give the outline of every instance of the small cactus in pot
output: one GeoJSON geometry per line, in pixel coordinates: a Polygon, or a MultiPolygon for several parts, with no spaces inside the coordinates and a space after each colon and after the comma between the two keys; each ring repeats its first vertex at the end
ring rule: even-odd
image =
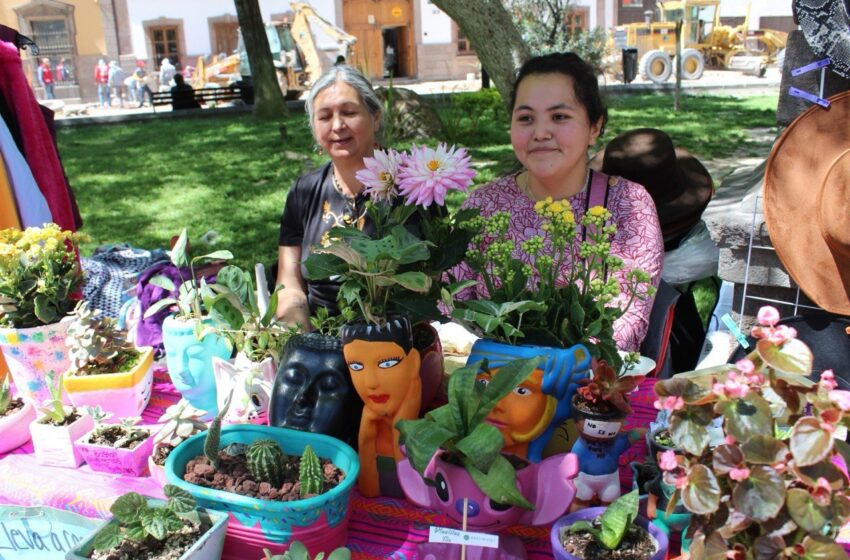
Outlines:
{"type": "Polygon", "coordinates": [[[299,468],[300,494],[302,498],[310,494],[322,494],[324,479],[320,461],[311,446],[307,445],[304,450],[301,458],[299,468]]]}
{"type": "Polygon", "coordinates": [[[258,481],[262,481],[267,482],[278,488],[281,487],[283,475],[282,462],[286,460],[286,456],[277,442],[270,439],[261,439],[252,443],[248,448],[246,452],[247,466],[253,477],[258,481]]]}

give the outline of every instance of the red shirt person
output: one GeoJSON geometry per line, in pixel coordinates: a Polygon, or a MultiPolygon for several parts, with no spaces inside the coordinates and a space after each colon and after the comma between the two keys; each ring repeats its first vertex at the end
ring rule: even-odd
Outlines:
{"type": "Polygon", "coordinates": [[[41,63],[38,68],[38,80],[39,84],[45,91],[45,99],[54,99],[54,80],[49,58],[43,58],[41,63]]]}

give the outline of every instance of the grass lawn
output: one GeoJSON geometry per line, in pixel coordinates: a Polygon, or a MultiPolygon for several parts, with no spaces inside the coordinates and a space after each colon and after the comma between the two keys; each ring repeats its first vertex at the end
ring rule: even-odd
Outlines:
{"type": "MultiPolygon", "coordinates": [[[[219,247],[232,250],[239,265],[250,267],[255,262],[272,263],[276,260],[279,219],[288,189],[300,174],[324,161],[313,152],[313,143],[304,114],[294,114],[286,120],[287,139],[282,141],[278,123],[257,123],[248,115],[193,119],[169,119],[59,130],[59,150],[85,222],[83,230],[92,238],[83,251],[88,255],[97,245],[124,242],[143,248],[166,247],[169,238],[187,226],[192,237],[214,228],[220,235],[219,247]]],[[[611,96],[609,125],[600,146],[624,130],[639,127],[656,127],[668,131],[677,143],[703,158],[752,156],[746,129],[775,126],[776,96],[740,98],[702,96],[685,98],[683,112],[673,114],[671,95],[611,96]]],[[[474,124],[465,114],[454,121],[454,141],[469,147],[479,172],[476,183],[481,184],[513,169],[515,162],[508,135],[508,124],[503,111],[494,111],[474,124]]],[[[440,110],[444,116],[458,109],[452,103],[440,110]]],[[[404,148],[408,143],[395,143],[395,147],[404,148]]]]}

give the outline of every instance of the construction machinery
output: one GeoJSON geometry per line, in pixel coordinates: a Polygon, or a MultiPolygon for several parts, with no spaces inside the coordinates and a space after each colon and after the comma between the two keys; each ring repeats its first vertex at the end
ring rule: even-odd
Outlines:
{"type": "MultiPolygon", "coordinates": [[[[355,37],[338,28],[319,16],[309,4],[293,1],[291,17],[269,23],[265,27],[280,86],[287,99],[297,99],[317,79],[341,57],[347,60],[352,56],[352,48],[356,41],[355,37]]],[[[206,87],[223,87],[249,77],[251,73],[246,50],[240,33],[237,49],[235,53],[225,57],[214,56],[210,64],[205,64],[204,57],[199,57],[192,84],[195,89],[206,87]]]]}
{"type": "Polygon", "coordinates": [[[676,50],[676,23],[682,21],[682,37],[681,53],[682,77],[690,80],[699,79],[707,68],[740,70],[762,76],[767,64],[774,61],[778,53],[785,47],[787,33],[768,29],[748,31],[749,15],[749,3],[744,21],[735,27],[720,24],[720,0],[676,0],[657,3],[654,22],[649,17],[646,22],[618,26],[615,31],[615,43],[622,48],[634,48],[638,49],[639,69],[642,78],[658,83],[665,82],[673,73],[676,50]]]}

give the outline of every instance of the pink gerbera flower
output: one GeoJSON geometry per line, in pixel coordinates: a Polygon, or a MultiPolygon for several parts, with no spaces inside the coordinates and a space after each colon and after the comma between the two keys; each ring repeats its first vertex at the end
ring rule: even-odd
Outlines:
{"type": "Polygon", "coordinates": [[[444,205],[447,192],[452,189],[466,191],[476,173],[471,167],[470,158],[465,149],[450,147],[441,142],[435,150],[425,146],[418,147],[414,145],[409,156],[405,156],[403,164],[399,170],[399,193],[406,197],[406,204],[420,205],[426,208],[435,202],[440,205],[444,205]]]}
{"type": "Polygon", "coordinates": [[[387,150],[375,150],[373,157],[364,158],[365,168],[356,172],[356,177],[365,187],[364,191],[373,200],[391,202],[397,194],[396,189],[396,181],[402,160],[402,156],[393,149],[387,150]]]}

